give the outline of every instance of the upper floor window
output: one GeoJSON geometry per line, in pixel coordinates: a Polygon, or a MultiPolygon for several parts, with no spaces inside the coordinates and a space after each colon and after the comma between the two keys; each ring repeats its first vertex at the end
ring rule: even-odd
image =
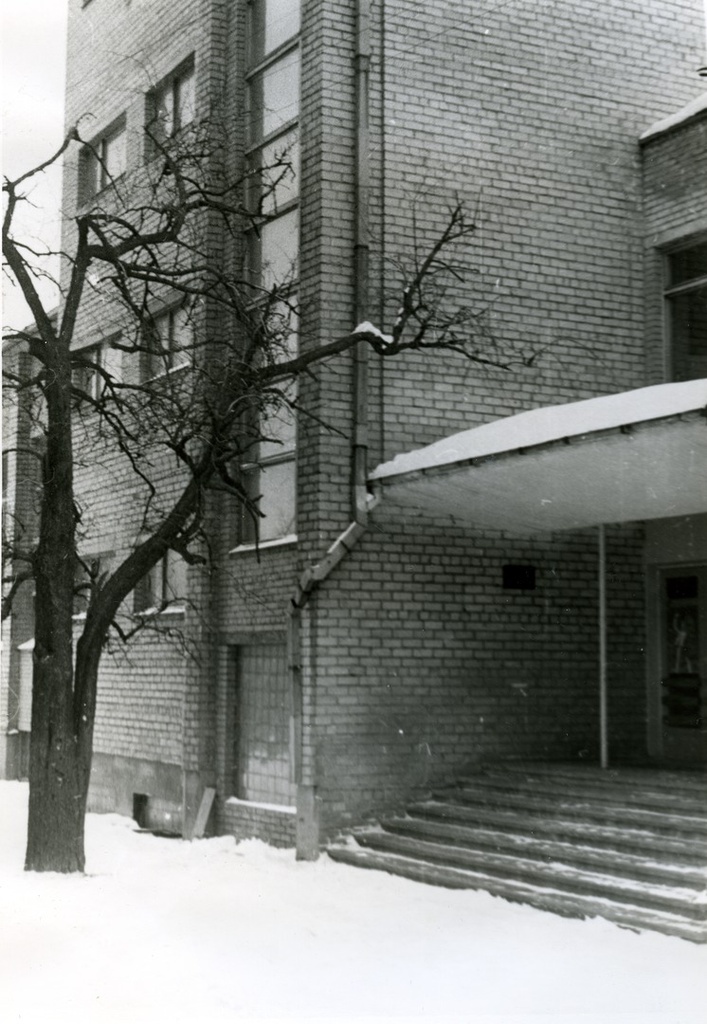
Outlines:
{"type": "Polygon", "coordinates": [[[9,477],[10,471],[10,453],[7,451],[2,451],[2,527],[3,537],[8,531],[10,515],[10,503],[9,499],[10,493],[10,481],[9,477]]]}
{"type": "Polygon", "coordinates": [[[247,35],[249,42],[249,63],[253,66],[300,32],[300,0],[249,0],[248,9],[247,35]]]}
{"type": "Polygon", "coordinates": [[[95,139],[81,151],[79,173],[79,201],[87,202],[117,179],[125,172],[127,164],[127,141],[124,115],[101,135],[95,139]]]}
{"type": "Polygon", "coordinates": [[[249,143],[254,145],[284,128],[299,117],[300,58],[298,49],[292,49],[253,75],[250,80],[248,93],[249,105],[249,143]]]}
{"type": "Polygon", "coordinates": [[[150,335],[149,346],[144,368],[143,379],[149,379],[185,366],[191,362],[194,340],[193,323],[189,309],[184,306],[176,306],[158,315],[153,318],[153,329],[150,335]]]}
{"type": "Polygon", "coordinates": [[[81,349],[72,354],[72,385],[76,392],[75,398],[78,403],[84,396],[95,402],[103,396],[109,380],[116,381],[121,380],[121,351],[113,346],[111,342],[102,342],[81,349]]]}
{"type": "MultiPolygon", "coordinates": [[[[255,516],[246,508],[241,509],[237,541],[247,545],[294,537],[296,529],[296,414],[297,385],[295,379],[282,380],[273,391],[272,401],[264,400],[263,407],[246,416],[243,426],[244,457],[239,468],[240,479],[246,493],[261,514],[255,516]]],[[[292,304],[271,310],[267,317],[266,329],[271,341],[269,358],[276,363],[282,363],[297,355],[297,327],[292,299],[292,304]]]]}
{"type": "Polygon", "coordinates": [[[707,240],[695,245],[672,252],[666,256],[666,319],[668,347],[671,379],[678,381],[707,377],[707,240]]]}
{"type": "Polygon", "coordinates": [[[195,75],[193,57],[175,71],[147,96],[147,132],[155,146],[162,145],[187,125],[193,121],[195,114],[195,75]]]}
{"type": "Polygon", "coordinates": [[[133,593],[133,610],[134,614],[154,612],[158,613],[167,610],[183,612],[187,594],[187,565],[181,556],[170,550],[137,585],[133,593]]]}

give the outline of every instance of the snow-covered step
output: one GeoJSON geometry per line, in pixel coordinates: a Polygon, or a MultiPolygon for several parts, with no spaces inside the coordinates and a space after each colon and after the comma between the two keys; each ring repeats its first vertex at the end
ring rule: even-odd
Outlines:
{"type": "Polygon", "coordinates": [[[527,815],[522,808],[507,809],[501,805],[489,806],[455,803],[442,800],[429,800],[409,806],[408,813],[412,816],[471,826],[491,827],[497,830],[525,835],[585,842],[611,849],[648,854],[667,854],[678,862],[704,864],[707,846],[702,836],[685,838],[663,833],[656,833],[647,828],[625,827],[620,824],[608,824],[563,817],[558,814],[527,815]]]}
{"type": "Polygon", "coordinates": [[[574,894],[596,896],[614,901],[680,914],[695,920],[707,920],[707,902],[704,898],[705,884],[697,888],[674,884],[661,884],[654,881],[637,880],[598,869],[590,870],[559,862],[548,863],[522,856],[516,853],[496,852],[458,847],[373,829],[354,834],[359,845],[372,850],[410,857],[423,862],[461,868],[496,878],[527,882],[574,894]]]}
{"type": "Polygon", "coordinates": [[[701,890],[707,887],[707,850],[698,865],[678,863],[661,849],[651,856],[606,849],[586,843],[547,839],[480,828],[474,828],[437,821],[412,817],[386,819],[381,825],[387,832],[480,851],[504,852],[536,860],[594,867],[632,878],[649,880],[701,890]]]}
{"type": "Polygon", "coordinates": [[[686,793],[658,786],[640,785],[613,777],[603,781],[601,777],[586,779],[569,775],[557,776],[526,771],[505,771],[498,769],[461,777],[457,783],[464,788],[476,788],[491,795],[510,791],[516,794],[532,793],[538,796],[555,798],[559,795],[589,799],[608,800],[628,807],[685,814],[707,819],[707,792],[692,792],[686,793]]]}
{"type": "Polygon", "coordinates": [[[692,797],[703,802],[707,802],[707,768],[700,770],[657,769],[652,767],[624,767],[603,769],[596,765],[587,765],[583,763],[515,762],[510,761],[473,767],[460,773],[460,777],[472,778],[495,777],[513,778],[522,777],[561,783],[597,786],[625,789],[631,787],[637,790],[648,790],[659,793],[664,793],[670,797],[692,797]]]}
{"type": "Polygon", "coordinates": [[[707,842],[707,816],[645,809],[629,806],[618,797],[614,799],[608,796],[601,798],[579,795],[569,797],[486,789],[482,785],[468,784],[439,795],[448,801],[470,805],[502,806],[506,808],[517,808],[527,814],[545,815],[549,813],[561,817],[610,823],[616,822],[629,827],[643,828],[672,835],[704,837],[707,842]]]}
{"type": "Polygon", "coordinates": [[[502,879],[477,871],[424,862],[399,854],[374,852],[350,844],[330,847],[327,852],[333,860],[366,868],[381,870],[418,881],[450,888],[466,888],[486,891],[493,895],[567,916],[584,917],[602,917],[624,926],[639,929],[645,928],[697,942],[707,942],[707,923],[667,911],[650,910],[643,907],[601,898],[559,891],[550,885],[541,886],[511,879],[502,879]]]}

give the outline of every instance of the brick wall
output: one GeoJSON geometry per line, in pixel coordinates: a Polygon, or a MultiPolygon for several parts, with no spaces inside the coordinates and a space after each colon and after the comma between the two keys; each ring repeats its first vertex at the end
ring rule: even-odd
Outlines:
{"type": "Polygon", "coordinates": [[[704,56],[704,16],[701,1],[646,3],[535,3],[521,11],[499,6],[470,13],[465,3],[387,4],[383,57],[385,64],[385,229],[382,245],[390,258],[409,247],[410,201],[417,196],[418,223],[429,238],[455,191],[478,205],[478,235],[466,258],[473,270],[459,289],[459,299],[489,306],[490,326],[501,357],[538,354],[531,371],[475,371],[458,358],[412,358],[384,365],[384,458],[428,442],[455,430],[529,407],[641,386],[646,383],[643,340],[641,184],[638,136],[654,120],[672,113],[700,91],[696,71],[704,56]]]}
{"type": "MultiPolygon", "coordinates": [[[[555,535],[532,540],[432,526],[417,528],[376,515],[374,525],[351,556],[322,587],[310,612],[309,628],[316,633],[316,663],[310,666],[312,696],[313,779],[322,800],[324,828],[398,802],[411,792],[448,777],[466,763],[509,758],[598,759],[598,624],[597,541],[591,531],[555,535]],[[532,591],[502,589],[503,564],[531,564],[537,568],[537,588],[532,591]]],[[[638,757],[645,751],[644,640],[640,529],[615,528],[609,532],[610,745],[614,756],[638,757]]]]}
{"type": "MultiPolygon", "coordinates": [[[[481,368],[452,354],[370,362],[369,465],[471,425],[530,407],[638,386],[652,379],[644,359],[640,131],[693,97],[704,38],[701,0],[634,0],[475,7],[460,2],[391,0],[372,4],[370,236],[372,275],[369,319],[389,329],[400,287],[398,265],[439,233],[449,203],[460,193],[477,211],[478,233],[461,258],[467,270],[449,299],[485,308],[494,351],[511,369],[481,368]]],[[[579,533],[534,541],[395,522],[381,509],[359,547],[313,597],[303,616],[304,660],[302,779],[322,796],[325,830],[393,803],[471,760],[511,756],[591,757],[597,746],[596,555],[594,537],[579,533]],[[532,594],[499,590],[501,564],[526,561],[537,565],[539,586],[532,594]]],[[[211,515],[220,567],[215,577],[193,571],[187,633],[198,661],[143,638],[124,663],[108,657],[103,666],[96,735],[106,786],[112,771],[131,781],[157,763],[177,772],[187,768],[218,784],[217,827],[290,843],[293,816],[229,801],[228,649],[266,631],[283,631],[299,571],[322,554],[350,521],[353,358],[345,356],[320,367],[302,382],[302,403],[315,415],[299,417],[298,546],[230,554],[229,501],[215,498],[211,515]]],[[[146,91],[191,53],[195,53],[199,109],[216,111],[229,128],[231,166],[243,160],[243,4],[216,0],[71,2],[67,124],[90,111],[83,134],[89,138],[126,112],[131,166],[140,165],[146,91]]],[[[301,346],[315,348],[350,329],[354,315],[355,8],[352,0],[304,0],[302,26],[301,346]]],[[[611,531],[611,744],[630,756],[643,746],[640,530],[611,531]]],[[[92,507],[85,524],[91,543],[108,533],[117,553],[127,550],[135,532],[135,489],[125,468],[93,449],[79,476],[92,507]]],[[[106,332],[105,306],[88,296],[80,333],[83,341],[106,332]]],[[[65,210],[76,200],[76,161],[69,159],[65,176],[65,210]]],[[[212,239],[226,263],[237,267],[240,244],[212,239]]],[[[175,482],[166,463],[157,475],[166,501],[175,482]]],[[[208,306],[203,320],[214,337],[225,327],[208,306]]]]}
{"type": "Polygon", "coordinates": [[[220,830],[227,834],[232,834],[239,840],[258,838],[274,846],[287,848],[295,845],[295,809],[270,808],[229,798],[223,805],[220,818],[220,830]]]}
{"type": "MultiPolygon", "coordinates": [[[[482,352],[510,366],[484,369],[456,355],[411,355],[371,365],[370,465],[472,425],[534,407],[648,384],[643,327],[643,220],[639,133],[689,100],[700,87],[694,71],[703,60],[704,16],[701,1],[627,3],[538,3],[520,12],[496,6],[472,12],[464,3],[374,5],[371,84],[373,201],[370,238],[374,271],[370,319],[389,330],[400,289],[399,266],[436,236],[457,193],[477,210],[477,236],[460,258],[468,270],[449,297],[485,310],[491,341],[482,352]]],[[[597,755],[596,550],[593,536],[579,534],[528,544],[517,538],[460,536],[443,523],[418,531],[386,523],[382,508],[360,547],[327,581],[304,612],[305,663],[304,776],[322,796],[325,825],[399,799],[405,791],[474,757],[597,755]],[[528,558],[540,567],[540,590],[503,599],[497,592],[501,562],[528,558]]],[[[351,4],[327,2],[304,7],[302,127],[305,189],[302,206],[302,294],[312,298],[303,318],[305,344],[323,343],[342,328],[353,306],[354,36],[351,4]]],[[[349,520],[352,366],[343,359],[318,374],[305,393],[321,420],[301,425],[300,527],[303,556],[316,561],[349,520]]],[[[644,632],[639,530],[628,527],[611,535],[613,565],[611,743],[626,756],[639,756],[645,751],[644,632]]]]}

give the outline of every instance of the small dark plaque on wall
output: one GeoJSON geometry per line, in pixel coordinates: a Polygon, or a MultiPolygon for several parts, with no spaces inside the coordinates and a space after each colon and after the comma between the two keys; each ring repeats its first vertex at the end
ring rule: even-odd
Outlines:
{"type": "Polygon", "coordinates": [[[522,565],[504,565],[502,569],[503,575],[503,589],[528,590],[534,590],[536,587],[536,569],[534,566],[522,565]]]}

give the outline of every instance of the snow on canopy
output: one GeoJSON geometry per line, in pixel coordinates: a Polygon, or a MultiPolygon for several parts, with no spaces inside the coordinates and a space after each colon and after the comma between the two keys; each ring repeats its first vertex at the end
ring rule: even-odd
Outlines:
{"type": "Polygon", "coordinates": [[[493,421],[449,436],[422,448],[400,455],[376,468],[370,475],[375,480],[507,452],[600,431],[682,414],[707,407],[707,378],[690,381],[658,385],[566,404],[542,407],[493,421]]]}
{"type": "Polygon", "coordinates": [[[640,135],[640,141],[644,142],[656,135],[662,134],[672,128],[676,127],[707,109],[707,90],[698,96],[678,111],[671,115],[655,123],[640,135]]]}

